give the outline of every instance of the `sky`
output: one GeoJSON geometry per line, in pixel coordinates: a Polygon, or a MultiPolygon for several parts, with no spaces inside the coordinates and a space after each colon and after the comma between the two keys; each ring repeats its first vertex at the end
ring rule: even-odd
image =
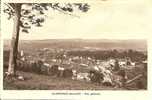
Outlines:
{"type": "MultiPolygon", "coordinates": [[[[113,39],[129,39],[127,38],[135,39],[133,38],[138,39],[147,38],[152,31],[152,1],[148,0],[98,0],[98,4],[97,2],[87,2],[90,6],[90,10],[86,13],[74,12],[74,15],[79,16],[79,18],[68,15],[63,14],[52,10],[51,13],[46,13],[46,20],[42,27],[40,28],[36,27],[32,27],[28,34],[20,32],[20,39],[28,40],[47,39],[66,39],[70,38],[95,39],[100,39],[104,38],[113,39]]],[[[7,19],[6,14],[2,13],[2,35],[4,39],[10,39],[13,29],[13,21],[7,19]]]]}

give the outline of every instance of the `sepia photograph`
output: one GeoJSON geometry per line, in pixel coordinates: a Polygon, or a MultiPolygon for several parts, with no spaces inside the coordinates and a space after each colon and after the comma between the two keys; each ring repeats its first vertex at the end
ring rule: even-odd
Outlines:
{"type": "MultiPolygon", "coordinates": [[[[102,6],[102,10],[100,4],[82,3],[4,3],[2,6],[3,10],[2,14],[5,21],[5,25],[3,25],[5,34],[3,34],[4,41],[3,42],[3,89],[6,90],[147,90],[147,66],[147,59],[148,55],[147,48],[147,39],[125,38],[115,38],[117,32],[110,37],[109,35],[111,27],[109,28],[105,26],[105,21],[111,19],[110,12],[111,6],[106,8],[104,4],[102,6]],[[93,13],[98,11],[102,11],[102,13],[95,17],[93,13]],[[88,20],[90,19],[97,19],[95,20],[88,20]],[[99,20],[101,24],[97,23],[99,20]],[[108,29],[109,32],[105,33],[108,29]]],[[[117,25],[113,27],[117,30],[117,25]]],[[[136,26],[139,28],[141,26],[136,26]]],[[[117,23],[121,23],[121,21],[117,23]]]]}
{"type": "Polygon", "coordinates": [[[0,99],[5,100],[93,100],[109,100],[113,99],[120,100],[151,100],[152,86],[151,87],[152,79],[151,80],[152,72],[152,38],[152,23],[152,4],[151,0],[55,0],[1,0],[1,14],[0,19],[1,17],[0,47],[0,99]]]}

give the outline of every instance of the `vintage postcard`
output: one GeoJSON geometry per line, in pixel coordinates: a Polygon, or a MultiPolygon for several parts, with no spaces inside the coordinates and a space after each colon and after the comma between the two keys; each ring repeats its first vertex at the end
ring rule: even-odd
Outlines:
{"type": "Polygon", "coordinates": [[[0,51],[1,61],[0,73],[1,85],[0,83],[1,93],[0,95],[2,100],[23,100],[27,99],[38,100],[42,99],[51,100],[63,100],[106,99],[116,99],[120,100],[124,99],[126,100],[131,99],[146,100],[150,100],[151,87],[150,85],[152,81],[150,78],[151,74],[151,67],[152,63],[151,59],[152,51],[152,42],[151,38],[152,26],[152,2],[149,0],[74,0],[22,0],[1,0],[1,31],[0,38],[1,47],[0,51]]]}

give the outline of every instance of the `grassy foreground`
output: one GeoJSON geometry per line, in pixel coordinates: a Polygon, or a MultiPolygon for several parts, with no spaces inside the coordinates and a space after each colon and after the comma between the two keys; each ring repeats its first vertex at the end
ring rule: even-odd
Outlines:
{"type": "Polygon", "coordinates": [[[4,79],[3,84],[4,91],[5,90],[120,90],[120,88],[106,87],[101,85],[88,82],[82,81],[78,81],[70,79],[60,78],[54,77],[43,75],[39,75],[34,73],[18,71],[17,73],[25,77],[25,80],[24,81],[18,80],[12,80],[4,79]]]}

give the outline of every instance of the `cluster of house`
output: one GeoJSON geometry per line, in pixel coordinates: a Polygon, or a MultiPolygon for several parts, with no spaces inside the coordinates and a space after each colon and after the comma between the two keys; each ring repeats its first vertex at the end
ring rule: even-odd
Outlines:
{"type": "Polygon", "coordinates": [[[90,57],[85,57],[85,58],[77,56],[73,57],[67,57],[67,55],[63,55],[62,59],[57,59],[53,58],[49,60],[49,63],[47,58],[35,60],[30,60],[26,59],[26,55],[25,57],[22,51],[21,54],[20,60],[18,60],[18,65],[17,69],[24,71],[36,72],[34,73],[36,73],[49,75],[55,77],[60,77],[69,78],[73,80],[76,80],[90,82],[102,84],[107,86],[122,87],[124,86],[128,79],[127,76],[125,69],[131,69],[136,66],[136,62],[131,62],[131,60],[127,58],[128,59],[109,59],[105,61],[106,60],[97,60],[90,57]]]}

